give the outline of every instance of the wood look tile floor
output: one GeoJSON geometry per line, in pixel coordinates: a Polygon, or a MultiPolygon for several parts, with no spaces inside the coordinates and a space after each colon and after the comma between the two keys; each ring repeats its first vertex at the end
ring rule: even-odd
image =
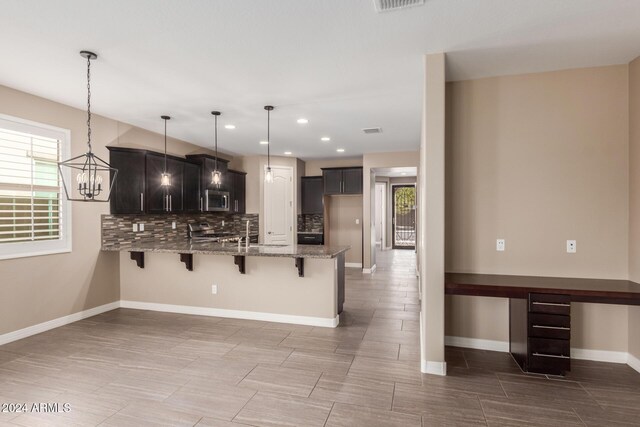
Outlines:
{"type": "Polygon", "coordinates": [[[443,377],[424,375],[419,372],[419,311],[414,252],[410,251],[378,251],[378,270],[370,276],[348,268],[345,309],[341,326],[336,329],[119,309],[0,347],[0,403],[69,403],[69,413],[0,413],[0,426],[328,426],[416,426],[489,425],[494,426],[549,425],[584,426],[640,425],[640,375],[626,365],[573,361],[571,373],[562,379],[523,374],[508,354],[448,347],[446,351],[449,376],[443,377]]]}

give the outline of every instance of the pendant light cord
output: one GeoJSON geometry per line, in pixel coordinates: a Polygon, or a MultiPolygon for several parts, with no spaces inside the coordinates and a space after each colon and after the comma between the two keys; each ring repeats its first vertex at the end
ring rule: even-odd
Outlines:
{"type": "Polygon", "coordinates": [[[218,115],[214,115],[215,125],[215,129],[214,133],[215,139],[215,168],[214,168],[216,172],[218,171],[217,167],[218,153],[218,141],[217,132],[218,126],[217,128],[218,115]]]}
{"type": "Polygon", "coordinates": [[[268,166],[270,169],[270,110],[267,110],[268,116],[268,132],[267,136],[268,160],[268,166]]]}
{"type": "Polygon", "coordinates": [[[167,169],[167,119],[164,119],[164,172],[166,175],[167,169]]]}
{"type": "Polygon", "coordinates": [[[87,136],[87,141],[88,151],[90,154],[92,150],[91,141],[91,109],[90,111],[91,103],[91,97],[90,74],[91,58],[90,54],[87,58],[87,129],[88,127],[87,136]]]}

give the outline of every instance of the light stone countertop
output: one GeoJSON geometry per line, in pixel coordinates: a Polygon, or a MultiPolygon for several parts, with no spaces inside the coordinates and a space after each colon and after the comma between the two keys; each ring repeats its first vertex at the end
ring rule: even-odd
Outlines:
{"type": "Polygon", "coordinates": [[[291,245],[265,245],[251,244],[248,248],[242,243],[239,248],[238,243],[224,243],[177,241],[153,241],[149,242],[131,242],[109,245],[103,245],[102,251],[111,251],[149,252],[168,253],[220,255],[278,257],[305,258],[327,259],[334,258],[350,249],[350,246],[291,245]]]}

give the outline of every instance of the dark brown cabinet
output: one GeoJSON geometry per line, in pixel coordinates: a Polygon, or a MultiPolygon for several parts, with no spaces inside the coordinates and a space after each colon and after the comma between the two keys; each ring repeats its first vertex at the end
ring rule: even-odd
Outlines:
{"type": "Polygon", "coordinates": [[[145,195],[145,153],[141,151],[118,148],[109,148],[110,154],[110,164],[119,171],[111,193],[110,204],[111,213],[116,214],[130,214],[143,213],[145,209],[144,199],[145,195]]]}
{"type": "Polygon", "coordinates": [[[323,214],[323,197],[324,192],[323,190],[323,176],[310,176],[301,178],[301,214],[323,214]]]}
{"type": "Polygon", "coordinates": [[[184,162],[183,187],[183,211],[189,213],[199,212],[201,210],[200,203],[200,167],[196,164],[189,162],[184,162]]]}
{"type": "Polygon", "coordinates": [[[174,158],[166,158],[166,171],[171,177],[170,185],[166,187],[161,185],[161,177],[165,169],[165,159],[163,155],[152,153],[147,153],[146,158],[146,211],[149,213],[178,213],[183,212],[183,202],[184,162],[174,158]]]}
{"type": "Polygon", "coordinates": [[[322,168],[323,172],[324,194],[330,195],[349,194],[362,194],[363,188],[363,171],[362,167],[350,167],[346,168],[322,168]]]}
{"type": "Polygon", "coordinates": [[[232,170],[228,170],[225,175],[227,178],[226,188],[229,193],[230,200],[229,211],[231,213],[246,213],[246,207],[245,203],[246,193],[246,173],[232,170]]]}

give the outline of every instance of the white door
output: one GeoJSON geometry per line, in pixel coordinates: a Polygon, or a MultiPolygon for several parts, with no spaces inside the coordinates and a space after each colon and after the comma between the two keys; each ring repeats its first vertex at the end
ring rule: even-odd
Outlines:
{"type": "Polygon", "coordinates": [[[376,244],[381,246],[381,248],[384,248],[384,241],[385,229],[384,225],[385,217],[385,202],[384,198],[385,194],[385,189],[386,185],[383,183],[376,183],[375,192],[375,222],[376,244]]]}
{"type": "Polygon", "coordinates": [[[290,167],[276,166],[272,166],[273,182],[270,183],[264,182],[264,235],[263,242],[266,244],[282,244],[289,245],[293,244],[293,169],[290,167]]]}

